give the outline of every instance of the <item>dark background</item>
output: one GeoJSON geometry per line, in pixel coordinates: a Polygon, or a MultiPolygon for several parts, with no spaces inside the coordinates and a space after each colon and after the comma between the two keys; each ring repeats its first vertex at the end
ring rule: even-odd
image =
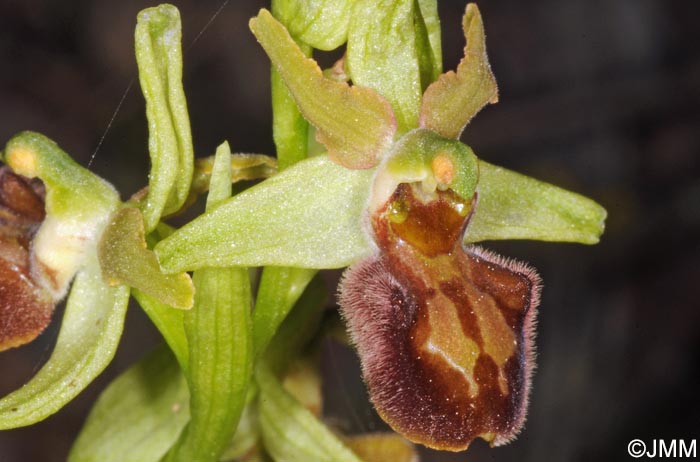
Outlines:
{"type": "MultiPolygon", "coordinates": [[[[538,360],[527,425],[515,443],[493,450],[478,440],[466,454],[442,456],[429,460],[510,461],[628,461],[627,444],[631,439],[700,439],[700,184],[700,9],[696,1],[648,0],[543,0],[536,2],[488,0],[479,3],[485,20],[490,59],[500,87],[500,104],[484,109],[466,130],[462,138],[484,159],[585,194],[603,204],[609,212],[606,232],[598,246],[513,241],[487,245],[506,255],[532,262],[545,281],[538,328],[538,360]]],[[[85,166],[96,151],[91,169],[114,183],[125,198],[145,184],[148,167],[146,122],[133,57],[133,29],[137,11],[154,3],[131,1],[0,0],[0,145],[19,130],[32,129],[50,136],[85,166]],[[131,87],[109,130],[110,120],[131,81],[131,87]]],[[[196,152],[205,156],[226,138],[235,151],[272,153],[267,58],[248,31],[247,22],[265,1],[232,1],[195,41],[221,2],[175,1],[182,12],[186,53],[184,75],[196,152]]],[[[0,432],[0,462],[63,461],[91,405],[108,381],[160,340],[138,307],[132,307],[117,357],[104,375],[58,414],[33,427],[0,432]]],[[[0,395],[17,388],[48,359],[59,319],[36,343],[0,354],[0,395]]],[[[339,376],[331,366],[328,408],[340,419],[354,420],[357,432],[376,428],[368,407],[354,391],[361,382],[356,372],[339,376]]],[[[455,68],[464,42],[460,30],[463,1],[441,1],[445,69],[455,68]]],[[[326,355],[327,364],[354,360],[347,351],[334,347],[326,355]]]]}

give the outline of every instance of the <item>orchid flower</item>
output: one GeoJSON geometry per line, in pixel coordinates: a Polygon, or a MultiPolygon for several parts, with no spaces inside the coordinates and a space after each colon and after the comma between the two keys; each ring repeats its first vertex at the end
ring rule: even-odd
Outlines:
{"type": "Polygon", "coordinates": [[[359,1],[349,26],[345,65],[352,83],[326,77],[313,59],[307,57],[283,25],[264,9],[249,25],[266,52],[304,117],[315,127],[317,139],[328,153],[304,160],[192,221],[154,247],[164,271],[177,272],[208,266],[250,266],[273,265],[318,269],[348,267],[340,287],[340,307],[361,360],[363,373],[372,400],[380,415],[397,431],[412,440],[439,449],[462,450],[477,436],[497,445],[513,440],[524,422],[534,355],[534,326],[541,282],[534,269],[472,245],[476,241],[499,239],[526,239],[595,243],[602,232],[606,211],[590,199],[479,160],[470,147],[457,140],[466,124],[485,104],[497,102],[497,87],[486,56],[483,23],[476,5],[468,4],[464,18],[465,54],[456,71],[436,76],[439,49],[425,25],[414,28],[414,23],[432,15],[408,1],[385,16],[363,15],[363,8],[373,12],[369,2],[359,1]],[[372,47],[368,39],[383,34],[386,48],[372,47]]]}
{"type": "Polygon", "coordinates": [[[346,268],[338,292],[340,312],[359,357],[370,398],[381,417],[401,436],[433,448],[459,451],[479,436],[494,446],[509,442],[523,429],[534,362],[534,331],[542,281],[533,268],[474,245],[487,240],[524,239],[595,244],[604,230],[605,210],[593,200],[485,162],[459,139],[465,126],[486,105],[498,101],[498,89],[487,58],[482,18],[475,4],[467,5],[463,25],[466,46],[457,70],[443,73],[436,0],[272,0],[272,13],[262,9],[249,26],[273,64],[272,86],[277,157],[233,153],[224,141],[213,156],[195,162],[182,76],[180,13],[170,4],[141,11],[135,33],[137,64],[148,117],[151,166],[148,186],[123,203],[112,185],[75,163],[56,143],[37,133],[23,132],[10,140],[1,156],[0,194],[0,350],[31,342],[49,323],[55,305],[68,296],[57,344],[47,364],[22,388],[0,399],[0,429],[30,425],[56,412],[83,389],[110,363],[121,335],[129,296],[133,295],[161,333],[168,347],[155,350],[115,380],[100,397],[69,457],[69,461],[184,461],[253,458],[262,450],[277,460],[361,461],[414,459],[416,448],[393,433],[342,437],[321,422],[320,386],[313,370],[294,378],[288,367],[319,332],[325,295],[317,270],[346,268]],[[177,230],[162,221],[180,212],[207,191],[206,212],[177,230]],[[313,49],[333,50],[346,43],[346,55],[325,73],[310,56],[313,49]],[[265,179],[233,196],[232,181],[265,179]],[[324,151],[307,158],[310,132],[324,151]],[[254,296],[250,267],[264,267],[254,296]]]}

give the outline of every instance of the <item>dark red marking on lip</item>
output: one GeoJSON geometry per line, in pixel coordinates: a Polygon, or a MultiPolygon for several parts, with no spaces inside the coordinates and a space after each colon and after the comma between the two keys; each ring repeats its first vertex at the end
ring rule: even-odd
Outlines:
{"type": "Polygon", "coordinates": [[[30,242],[44,218],[44,191],[41,182],[30,180],[15,174],[7,167],[1,167],[0,172],[0,351],[27,343],[37,337],[50,322],[54,306],[54,301],[47,291],[35,284],[30,276],[30,242]]]}
{"type": "Polygon", "coordinates": [[[461,237],[468,215],[464,209],[465,204],[451,191],[437,192],[437,198],[423,202],[414,192],[415,187],[403,184],[371,220],[380,253],[359,262],[346,271],[340,289],[340,302],[352,339],[358,350],[370,396],[380,415],[397,431],[412,440],[437,449],[464,450],[475,437],[482,437],[493,445],[505,444],[516,436],[524,422],[534,357],[533,343],[536,308],[539,301],[539,277],[527,265],[508,260],[474,246],[463,248],[461,237]],[[404,214],[398,218],[391,208],[398,202],[404,214]]]}

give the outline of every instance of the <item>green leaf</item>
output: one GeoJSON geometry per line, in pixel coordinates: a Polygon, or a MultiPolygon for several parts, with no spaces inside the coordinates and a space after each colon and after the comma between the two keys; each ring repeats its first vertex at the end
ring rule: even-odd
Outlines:
{"type": "Polygon", "coordinates": [[[94,405],[86,422],[68,457],[68,462],[158,462],[176,439],[189,419],[189,396],[186,382],[171,352],[162,345],[124,372],[107,387],[94,405]]]}
{"type": "Polygon", "coordinates": [[[471,3],[467,5],[463,21],[463,28],[467,42],[464,52],[464,57],[459,64],[456,72],[450,71],[440,76],[438,80],[430,85],[425,92],[420,113],[420,126],[432,130],[446,138],[457,139],[472,117],[486,104],[498,102],[498,88],[489,64],[486,49],[483,22],[476,4],[471,3]]]}
{"type": "Polygon", "coordinates": [[[96,242],[107,223],[112,212],[119,206],[119,196],[111,185],[76,163],[54,142],[41,134],[30,132],[22,132],[11,139],[6,146],[5,161],[16,173],[30,178],[39,177],[46,187],[46,216],[32,242],[31,257],[34,277],[41,286],[50,292],[55,300],[63,298],[73,277],[82,266],[87,254],[93,251],[96,242]]]}
{"type": "Polygon", "coordinates": [[[273,14],[289,31],[291,35],[297,40],[321,50],[332,50],[343,44],[347,37],[348,23],[350,19],[352,6],[355,0],[273,0],[273,14]]]}
{"type": "Polygon", "coordinates": [[[164,4],[156,7],[145,9],[138,14],[135,34],[136,54],[141,86],[146,102],[146,111],[149,124],[149,150],[152,164],[149,176],[149,191],[144,207],[144,214],[147,232],[153,230],[162,215],[177,211],[187,200],[193,173],[193,150],[189,119],[182,80],[181,24],[178,9],[172,5],[164,4]]]}
{"type": "Polygon", "coordinates": [[[175,309],[142,292],[135,288],[132,292],[133,296],[154,324],[161,334],[168,345],[175,355],[182,369],[187,373],[189,370],[189,348],[187,339],[184,328],[184,311],[175,309]]]}
{"type": "Polygon", "coordinates": [[[354,84],[369,87],[375,90],[390,102],[396,116],[399,135],[417,127],[422,93],[420,59],[421,52],[418,48],[415,23],[414,0],[359,0],[355,5],[348,33],[346,66],[354,84]]]}
{"type": "Polygon", "coordinates": [[[159,243],[154,249],[163,268],[168,272],[177,272],[212,266],[294,266],[308,268],[338,268],[346,266],[371,253],[372,247],[362,228],[361,218],[367,203],[373,171],[369,170],[350,170],[334,164],[325,155],[305,160],[232,198],[214,210],[199,217],[159,243]]]}
{"type": "Polygon", "coordinates": [[[96,256],[92,255],[76,277],[69,297],[57,342],[51,357],[38,373],[23,387],[0,400],[0,429],[20,427],[38,422],[55,413],[82,391],[109,363],[113,357],[121,335],[130,291],[126,286],[110,287],[103,282],[96,256]]]}
{"type": "Polygon", "coordinates": [[[280,325],[299,298],[317,271],[304,268],[267,267],[263,270],[253,314],[254,348],[256,357],[264,352],[280,325]]]}
{"type": "Polygon", "coordinates": [[[478,200],[474,214],[466,230],[465,242],[476,242],[486,240],[511,239],[529,239],[547,241],[577,242],[587,244],[596,244],[604,229],[604,222],[607,214],[604,208],[592,200],[580,195],[491,164],[479,160],[480,177],[477,188],[478,200]]]}
{"type": "Polygon", "coordinates": [[[385,150],[391,146],[396,129],[396,123],[390,104],[383,98],[371,89],[355,86],[351,87],[345,83],[325,78],[315,61],[306,57],[284,27],[268,11],[263,9],[256,18],[251,19],[250,27],[289,89],[303,115],[318,129],[317,136],[319,141],[327,147],[331,159],[350,168],[369,168],[375,165],[385,150]]]}
{"type": "Polygon", "coordinates": [[[303,461],[326,462],[361,462],[360,458],[354,454],[322,423],[287,392],[268,368],[264,364],[260,364],[256,371],[256,379],[260,389],[259,403],[260,421],[265,447],[276,462],[292,462],[303,461]]]}
{"type": "MultiPolygon", "coordinates": [[[[251,313],[251,290],[247,268],[204,268],[194,272],[193,279],[197,288],[194,308],[184,316],[185,331],[188,339],[190,364],[188,378],[190,393],[190,422],[168,457],[168,461],[179,462],[216,461],[229,444],[243,409],[252,372],[253,356],[251,313]]],[[[212,174],[210,192],[207,202],[207,210],[216,209],[219,203],[231,195],[230,148],[225,142],[217,150],[212,174]]]]}
{"type": "Polygon", "coordinates": [[[125,284],[140,290],[161,302],[174,308],[187,309],[192,307],[194,296],[194,287],[188,273],[183,273],[168,275],[163,274],[154,253],[148,249],[146,243],[143,216],[138,208],[126,207],[118,211],[113,217],[103,234],[98,247],[98,253],[104,277],[112,284],[125,284]]]}

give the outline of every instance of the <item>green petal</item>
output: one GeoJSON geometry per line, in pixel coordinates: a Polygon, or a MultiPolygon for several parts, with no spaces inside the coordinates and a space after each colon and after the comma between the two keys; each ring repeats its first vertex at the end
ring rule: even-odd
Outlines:
{"type": "Polygon", "coordinates": [[[143,216],[137,208],[126,207],[116,213],[105,230],[99,244],[99,257],[104,277],[112,284],[124,284],[137,288],[161,302],[174,308],[187,309],[192,307],[194,295],[194,287],[188,274],[184,273],[169,275],[163,274],[154,253],[146,247],[146,243],[143,216]]]}
{"type": "Polygon", "coordinates": [[[144,207],[144,213],[147,231],[153,230],[162,215],[177,211],[186,201],[193,175],[193,147],[186,101],[182,83],[181,25],[179,12],[175,6],[165,4],[143,10],[138,15],[135,34],[136,54],[141,86],[146,102],[146,111],[149,124],[149,150],[152,164],[149,176],[149,191],[144,207]]]}
{"type": "Polygon", "coordinates": [[[69,402],[97,377],[113,358],[121,335],[130,291],[125,286],[111,287],[103,282],[96,256],[91,256],[85,267],[76,277],[69,297],[57,342],[51,357],[41,370],[23,387],[0,400],[0,430],[29,425],[40,421],[56,412],[69,402]]]}
{"type": "Polygon", "coordinates": [[[498,102],[498,88],[489,64],[486,52],[483,23],[477,5],[472,3],[468,5],[462,22],[467,43],[464,52],[464,57],[459,64],[456,72],[451,71],[441,75],[439,79],[428,87],[424,95],[420,115],[420,126],[430,129],[447,138],[457,139],[472,117],[486,104],[498,102]]]}
{"type": "Polygon", "coordinates": [[[422,91],[420,62],[419,58],[420,54],[417,44],[415,21],[414,0],[359,0],[355,5],[348,33],[348,39],[346,65],[354,84],[372,88],[386,98],[390,102],[396,116],[399,134],[417,127],[422,91]]]}
{"type": "Polygon", "coordinates": [[[210,266],[294,266],[308,268],[338,268],[346,266],[372,252],[372,247],[362,228],[361,219],[367,202],[373,172],[369,170],[350,170],[336,165],[323,155],[304,161],[230,199],[214,210],[199,217],[159,243],[154,249],[163,268],[170,273],[210,266]]]}
{"type": "Polygon", "coordinates": [[[386,100],[370,89],[355,86],[351,87],[344,83],[325,78],[314,60],[307,58],[285,29],[268,11],[263,9],[256,18],[251,19],[250,27],[284,80],[303,115],[318,129],[317,136],[319,141],[327,147],[331,159],[350,168],[368,168],[374,166],[385,150],[391,145],[396,129],[396,124],[391,107],[386,100]]]}
{"type": "Polygon", "coordinates": [[[112,186],[86,169],[78,165],[55,143],[43,135],[32,132],[22,132],[8,142],[5,152],[5,162],[17,173],[30,178],[39,177],[46,185],[46,217],[32,242],[32,256],[33,274],[43,288],[51,292],[56,301],[65,295],[71,279],[82,266],[87,254],[91,252],[114,210],[118,207],[119,197],[112,186]]]}
{"type": "Polygon", "coordinates": [[[188,394],[187,384],[171,352],[166,347],[160,347],[123,373],[108,386],[94,405],[86,422],[68,457],[68,462],[158,462],[176,439],[189,419],[188,394]]]}
{"type": "Polygon", "coordinates": [[[577,242],[587,244],[596,244],[604,229],[604,222],[607,214],[604,208],[592,200],[580,195],[491,164],[479,160],[480,177],[477,189],[478,201],[474,214],[466,230],[465,242],[476,242],[486,240],[519,239],[528,239],[548,241],[577,242]]]}
{"type": "Polygon", "coordinates": [[[351,9],[355,0],[273,0],[273,13],[286,27],[294,38],[317,49],[326,50],[332,50],[340,46],[346,41],[351,9]]]}
{"type": "Polygon", "coordinates": [[[331,433],[329,429],[289,394],[265,365],[261,363],[256,372],[256,379],[260,389],[259,403],[260,421],[265,447],[275,461],[356,462],[362,461],[331,433]]]}
{"type": "MultiPolygon", "coordinates": [[[[247,268],[234,268],[204,268],[194,272],[193,279],[197,289],[194,309],[184,315],[184,324],[189,346],[190,363],[188,381],[191,396],[190,403],[191,420],[167,460],[187,462],[218,460],[230,442],[243,409],[252,372],[253,354],[251,312],[251,289],[247,268]]],[[[212,174],[210,192],[207,201],[207,210],[215,209],[221,201],[231,195],[231,154],[228,144],[224,143],[217,150],[212,174]]]]}

